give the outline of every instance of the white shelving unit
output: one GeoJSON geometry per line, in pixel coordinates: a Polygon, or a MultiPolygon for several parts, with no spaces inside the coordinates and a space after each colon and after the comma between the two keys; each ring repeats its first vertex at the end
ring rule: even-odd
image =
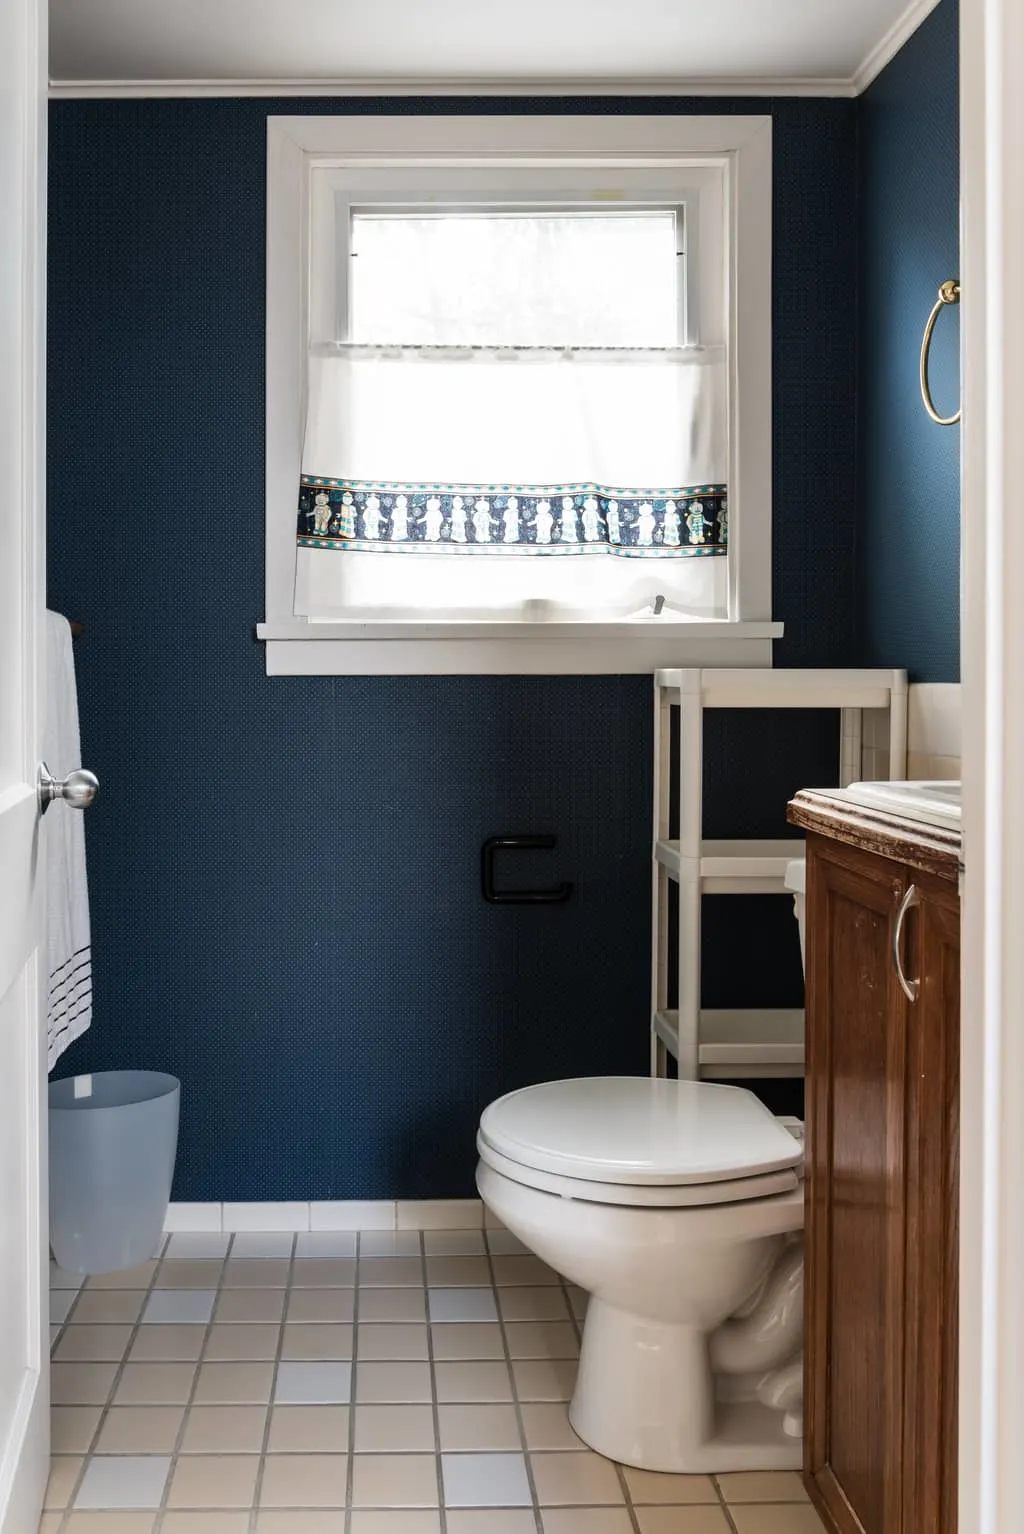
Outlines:
{"type": "Polygon", "coordinates": [[[907,677],[902,670],[744,670],[692,668],[656,671],[654,679],[655,695],[652,988],[652,1075],[665,1076],[669,1054],[676,1060],[680,1078],[803,1075],[804,1021],[802,1009],[706,1009],[701,1007],[701,899],[706,894],[784,894],[785,865],[801,853],[799,840],[704,840],[703,835],[703,713],[708,708],[832,709],[840,711],[840,786],[866,779],[901,779],[906,775],[907,677]],[[678,885],[678,1007],[669,1010],[669,882],[678,885]],[[678,779],[679,838],[670,839],[669,805],[673,772],[678,779]],[[671,709],[680,713],[678,762],[671,761],[671,709]]]}

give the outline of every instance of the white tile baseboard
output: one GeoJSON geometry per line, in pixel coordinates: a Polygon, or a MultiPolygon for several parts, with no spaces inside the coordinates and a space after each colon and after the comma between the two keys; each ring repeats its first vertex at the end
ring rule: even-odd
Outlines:
{"type": "Polygon", "coordinates": [[[395,1201],[231,1202],[170,1203],[165,1221],[165,1230],[170,1233],[223,1231],[228,1232],[395,1230],[477,1229],[485,1227],[485,1208],[480,1200],[395,1201]]]}

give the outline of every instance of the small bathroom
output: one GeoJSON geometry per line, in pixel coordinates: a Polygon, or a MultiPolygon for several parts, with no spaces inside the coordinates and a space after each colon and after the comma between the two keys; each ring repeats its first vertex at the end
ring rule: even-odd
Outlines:
{"type": "MultiPolygon", "coordinates": [[[[512,28],[507,66],[474,64],[475,30],[431,40],[404,6],[404,47],[365,32],[359,69],[314,63],[261,6],[251,39],[221,0],[159,27],[90,1],[51,11],[47,235],[47,607],[70,621],[80,758],[101,785],[84,825],[92,991],[89,1026],[61,1043],[51,1082],[155,1071],[181,1084],[174,1182],[152,1251],[108,1273],[51,1267],[51,1471],[39,1534],[883,1534],[954,1534],[956,1476],[927,1459],[928,1405],[907,1395],[956,1296],[948,1287],[905,1318],[906,1377],[888,1375],[896,1328],[882,1257],[899,1247],[901,1294],[927,1282],[924,1259],[877,1214],[896,1024],[880,1013],[847,1057],[837,1021],[897,921],[900,1015],[904,1218],[955,1241],[923,1196],[939,1125],[913,1083],[952,1069],[953,1050],[917,1061],[914,1005],[938,1008],[924,953],[957,902],[958,822],[841,797],[858,780],[960,780],[960,428],[930,419],[921,397],[922,331],[936,312],[925,379],[944,418],[959,400],[959,309],[935,295],[960,273],[958,2],[835,6],[801,53],[794,29],[814,8],[786,4],[790,68],[754,21],[746,61],[667,70],[631,41],[620,66],[591,45],[543,71],[512,28]],[[700,363],[666,379],[712,444],[686,479],[690,523],[665,500],[638,559],[594,559],[585,546],[618,502],[562,504],[560,551],[510,556],[545,573],[517,612],[501,583],[508,543],[546,540],[547,500],[525,509],[562,432],[540,416],[577,361],[465,361],[477,341],[412,338],[429,359],[402,363],[392,334],[368,363],[347,343],[315,343],[318,305],[370,300],[371,238],[336,262],[339,221],[380,205],[379,225],[474,221],[499,161],[509,176],[499,213],[558,200],[591,216],[666,205],[676,134],[686,149],[685,196],[672,226],[688,318],[668,363],[596,362],[578,392],[597,413],[634,389],[630,433],[688,345],[700,363]],[[456,576],[400,548],[398,484],[421,484],[426,541],[447,440],[494,441],[495,512],[450,512],[456,576]],[[369,366],[404,368],[381,429],[390,548],[367,551],[375,509],[355,442],[378,398],[337,426],[333,394],[369,366]],[[357,468],[310,464],[313,432],[347,441],[357,468]],[[622,607],[609,622],[573,606],[602,580],[622,607]],[[311,316],[298,348],[288,338],[291,272],[311,316]],[[465,375],[498,398],[469,430],[465,375]],[[510,448],[516,408],[542,443],[510,448]],[[805,1193],[829,1220],[805,1231],[805,1193]],[[844,1289],[862,1250],[865,1292],[844,1289]],[[851,1420],[827,1384],[849,1382],[851,1420]],[[749,1428],[754,1395],[773,1425],[749,1428]],[[624,179],[595,167],[604,144],[624,179]]],[[[564,439],[612,468],[561,471],[620,488],[632,456],[585,433],[567,401],[564,439]]],[[[615,315],[625,246],[608,258],[592,313],[615,315]]],[[[431,252],[416,261],[380,269],[414,288],[431,252]]],[[[628,348],[595,320],[596,348],[628,348]]]]}

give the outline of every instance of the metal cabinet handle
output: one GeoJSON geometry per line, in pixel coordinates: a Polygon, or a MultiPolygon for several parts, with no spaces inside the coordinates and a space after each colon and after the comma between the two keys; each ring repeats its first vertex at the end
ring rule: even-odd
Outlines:
{"type": "Polygon", "coordinates": [[[903,969],[901,954],[901,944],[903,924],[908,911],[920,904],[920,897],[915,885],[911,884],[906,891],[896,915],[893,926],[892,943],[892,955],[898,981],[904,993],[912,1003],[918,998],[920,986],[919,980],[908,980],[903,969]]]}
{"type": "Polygon", "coordinates": [[[51,802],[60,798],[71,807],[81,810],[90,806],[95,799],[99,786],[98,778],[90,771],[83,769],[73,771],[63,780],[56,779],[51,773],[46,763],[41,762],[37,779],[37,790],[41,816],[45,814],[51,802]]]}

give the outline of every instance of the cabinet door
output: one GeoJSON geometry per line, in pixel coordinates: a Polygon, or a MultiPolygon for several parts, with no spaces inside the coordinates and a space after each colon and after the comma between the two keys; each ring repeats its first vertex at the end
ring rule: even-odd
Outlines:
{"type": "Polygon", "coordinates": [[[906,885],[905,869],[892,861],[813,835],[808,837],[807,1084],[809,1154],[807,1178],[805,1472],[811,1494],[831,1527],[843,1534],[902,1534],[907,1028],[908,1004],[898,986],[891,953],[893,919],[906,885]]]}
{"type": "Polygon", "coordinates": [[[909,1056],[907,1111],[907,1316],[904,1528],[907,1534],[956,1534],[957,1447],[959,1026],[960,912],[957,888],[950,882],[911,872],[920,900],[909,921],[906,968],[920,980],[918,998],[909,1008],[908,1034],[909,1056]]]}

